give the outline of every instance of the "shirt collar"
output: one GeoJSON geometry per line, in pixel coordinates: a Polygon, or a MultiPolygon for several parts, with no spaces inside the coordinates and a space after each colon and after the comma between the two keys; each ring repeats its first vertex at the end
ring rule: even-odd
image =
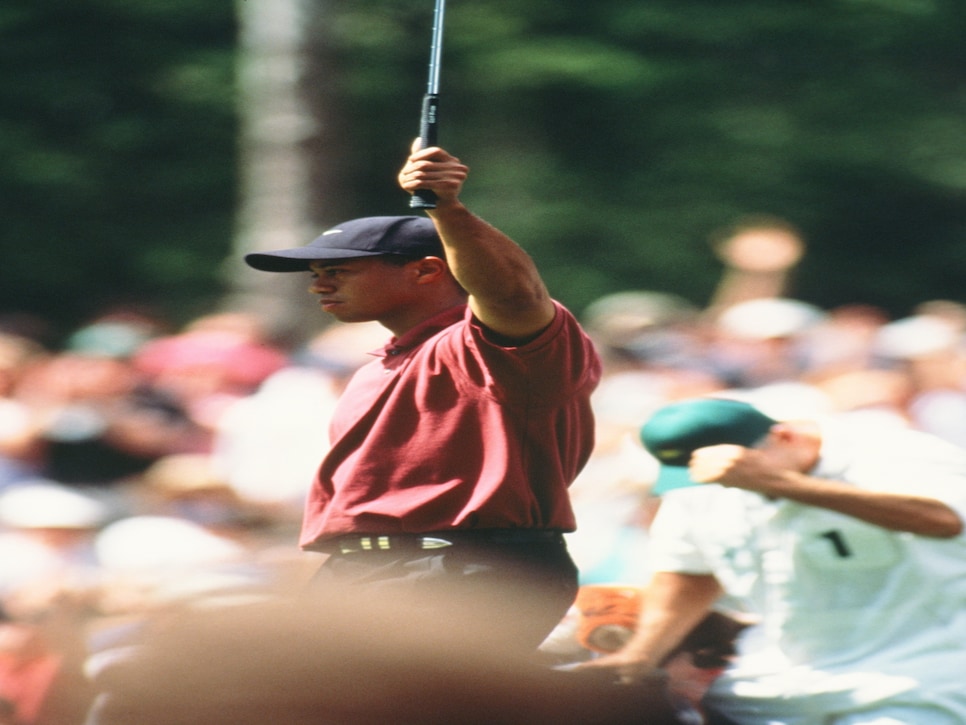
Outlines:
{"type": "Polygon", "coordinates": [[[415,348],[442,330],[463,319],[466,312],[466,304],[451,307],[424,321],[399,337],[393,337],[385,347],[372,353],[380,357],[398,355],[408,350],[415,348]]]}

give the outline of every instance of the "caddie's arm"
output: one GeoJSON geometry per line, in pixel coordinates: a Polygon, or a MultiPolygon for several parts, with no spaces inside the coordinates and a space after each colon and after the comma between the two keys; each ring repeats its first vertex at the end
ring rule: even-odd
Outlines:
{"type": "Polygon", "coordinates": [[[555,314],[555,307],[532,259],[523,249],[507,236],[469,211],[458,198],[469,170],[459,159],[439,147],[418,149],[418,139],[408,160],[398,175],[399,186],[410,193],[418,189],[431,189],[437,196],[436,209],[426,210],[441,236],[451,272],[469,294],[469,304],[475,316],[490,330],[512,340],[522,340],[534,336],[550,324],[555,314]]]}
{"type": "Polygon", "coordinates": [[[579,669],[613,669],[623,683],[630,684],[655,673],[664,659],[706,615],[723,590],[714,576],[669,572],[656,572],[644,593],[641,615],[635,633],[624,647],[617,652],[583,663],[579,669]]]}
{"type": "MultiPolygon", "coordinates": [[[[712,483],[754,491],[774,499],[780,498],[841,513],[885,529],[937,538],[952,538],[963,534],[964,524],[958,513],[944,502],[924,496],[867,490],[845,482],[815,477],[803,470],[810,464],[797,462],[795,457],[800,447],[789,446],[759,450],[726,444],[695,450],[689,465],[689,474],[694,481],[712,483]]],[[[796,429],[788,424],[778,424],[771,433],[771,437],[796,436],[796,429]]]]}

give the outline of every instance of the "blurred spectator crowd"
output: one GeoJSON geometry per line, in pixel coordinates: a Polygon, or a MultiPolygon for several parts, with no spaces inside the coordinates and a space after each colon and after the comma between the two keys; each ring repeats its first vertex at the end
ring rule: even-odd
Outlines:
{"type": "MultiPolygon", "coordinates": [[[[326,447],[327,419],[347,377],[389,336],[378,324],[330,325],[295,349],[272,341],[255,315],[233,312],[205,314],[176,332],[149,316],[121,310],[88,322],[54,349],[18,325],[0,323],[0,725],[68,725],[87,721],[85,713],[97,700],[97,681],[139,626],[154,617],[182,608],[226,606],[295,592],[318,565],[317,555],[299,552],[296,543],[304,495],[326,447]]],[[[568,540],[588,591],[544,648],[563,662],[620,646],[621,628],[634,626],[625,609],[602,619],[598,633],[580,606],[596,586],[634,592],[647,582],[647,526],[657,503],[647,492],[657,466],[639,444],[636,433],[652,411],[673,399],[718,392],[745,396],[779,419],[833,413],[862,417],[868,426],[911,426],[966,447],[966,305],[950,300],[925,301],[898,320],[872,305],[856,304],[825,310],[789,296],[789,275],[803,252],[789,230],[772,225],[734,233],[718,249],[727,269],[715,299],[704,309],[670,294],[638,289],[606,296],[587,308],[582,319],[605,359],[605,377],[595,397],[599,436],[595,455],[572,488],[580,528],[568,540]]]]}

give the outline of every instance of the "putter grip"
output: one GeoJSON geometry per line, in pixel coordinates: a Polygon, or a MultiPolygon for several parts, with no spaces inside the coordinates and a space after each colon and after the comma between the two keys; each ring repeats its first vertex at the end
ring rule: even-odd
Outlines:
{"type": "MultiPolygon", "coordinates": [[[[421,149],[437,145],[437,131],[439,94],[427,93],[423,98],[420,126],[421,149]]],[[[410,200],[410,207],[416,209],[432,209],[436,207],[436,196],[433,191],[426,189],[418,189],[413,194],[410,200]]]]}

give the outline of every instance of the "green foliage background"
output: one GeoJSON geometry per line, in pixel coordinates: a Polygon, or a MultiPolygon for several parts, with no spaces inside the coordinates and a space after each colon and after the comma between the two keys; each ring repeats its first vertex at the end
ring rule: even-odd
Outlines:
{"type": "Polygon", "coordinates": [[[135,304],[156,309],[174,318],[189,316],[218,299],[217,267],[230,249],[235,199],[237,125],[234,92],[235,17],[231,3],[175,0],[91,0],[81,3],[53,0],[6,0],[0,7],[0,249],[0,314],[29,313],[44,317],[60,332],[109,306],[135,304]]]}
{"type": "MultiPolygon", "coordinates": [[[[630,288],[663,289],[706,303],[721,271],[707,244],[712,232],[746,214],[771,212],[801,227],[810,249],[796,276],[794,295],[823,306],[866,301],[901,316],[923,299],[961,298],[966,266],[966,5],[958,0],[523,0],[449,0],[444,45],[441,142],[472,167],[466,203],[519,240],[538,259],[554,295],[578,310],[603,293],[630,288]]],[[[176,318],[198,313],[225,292],[221,261],[232,252],[237,170],[237,125],[233,79],[237,22],[228,0],[89,0],[7,0],[0,13],[0,208],[4,222],[0,232],[0,311],[27,310],[69,325],[113,299],[155,304],[176,318]]],[[[316,194],[313,215],[321,227],[355,215],[409,213],[393,178],[416,131],[428,53],[433,0],[314,0],[307,30],[313,60],[305,89],[324,117],[327,139],[309,140],[305,151],[338,147],[343,158],[336,185],[316,194]]]]}

